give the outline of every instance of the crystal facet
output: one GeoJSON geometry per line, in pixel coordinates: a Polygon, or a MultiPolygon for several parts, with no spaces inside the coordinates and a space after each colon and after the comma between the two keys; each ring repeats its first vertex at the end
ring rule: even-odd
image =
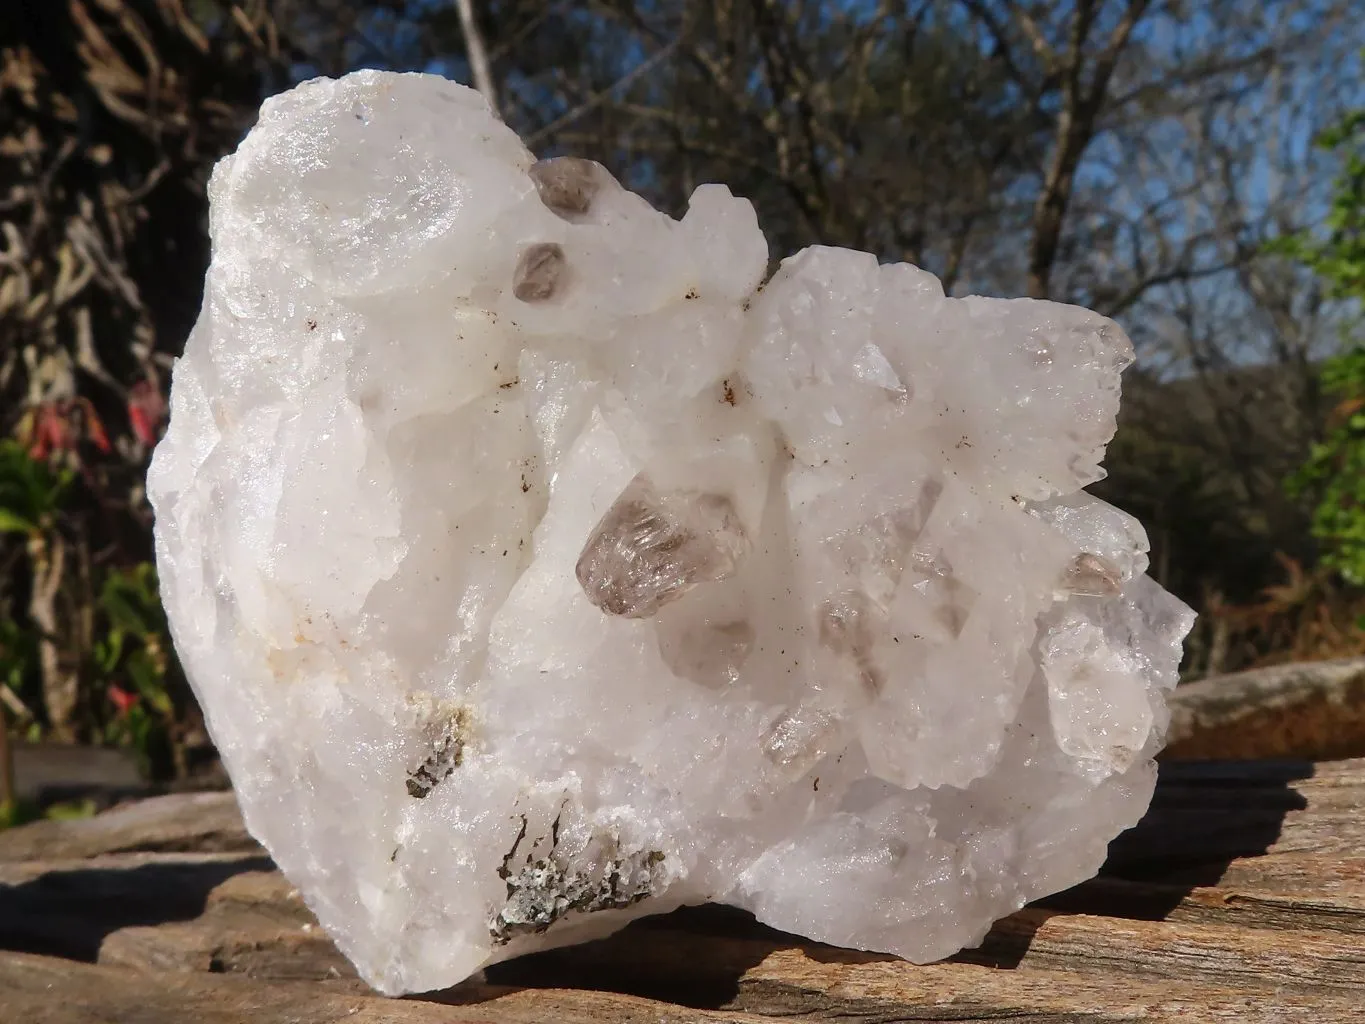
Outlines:
{"type": "Polygon", "coordinates": [[[643,473],[632,480],[591,533],[575,568],[576,576],[591,603],[610,614],[636,618],[652,617],[662,606],[680,598],[701,583],[719,581],[733,574],[749,545],[730,498],[720,494],[677,493],[659,494],[643,473]]]}

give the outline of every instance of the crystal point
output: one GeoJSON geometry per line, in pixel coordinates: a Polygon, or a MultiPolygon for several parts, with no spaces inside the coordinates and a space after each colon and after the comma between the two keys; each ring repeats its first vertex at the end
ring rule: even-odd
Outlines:
{"type": "Polygon", "coordinates": [[[543,302],[553,297],[560,289],[566,273],[566,261],[563,248],[558,243],[537,243],[527,248],[520,257],[513,276],[512,291],[515,298],[523,302],[543,302]]]}
{"type": "Polygon", "coordinates": [[[606,174],[596,162],[576,157],[560,157],[539,161],[530,168],[529,173],[545,206],[568,221],[587,214],[606,174]]]}
{"type": "Polygon", "coordinates": [[[700,583],[721,580],[732,574],[748,548],[747,538],[731,501],[723,495],[685,492],[660,494],[646,476],[640,475],[632,481],[589,536],[574,572],[590,602],[610,614],[634,618],[648,618],[664,605],[680,598],[700,583]]]}

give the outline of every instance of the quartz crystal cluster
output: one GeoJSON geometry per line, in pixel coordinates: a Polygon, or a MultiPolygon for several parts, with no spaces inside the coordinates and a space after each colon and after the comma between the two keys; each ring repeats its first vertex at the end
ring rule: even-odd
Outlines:
{"type": "Polygon", "coordinates": [[[267,102],[254,129],[210,182],[213,255],[201,317],[174,372],[170,427],[149,474],[163,591],[178,647],[251,826],[367,981],[389,993],[445,987],[502,958],[606,935],[637,917],[710,900],[750,909],[763,922],[826,942],[932,961],[978,941],[997,917],[1093,874],[1113,837],[1145,812],[1190,611],[1146,577],[1145,533],[1131,517],[1086,494],[1113,430],[1130,342],[1112,321],[1080,308],[1034,300],[947,299],[933,275],[860,252],[814,246],[775,268],[751,205],[717,184],[698,187],[680,221],[657,211],[589,159],[535,159],[475,92],[436,77],[367,72],[304,84],[267,102]]]}

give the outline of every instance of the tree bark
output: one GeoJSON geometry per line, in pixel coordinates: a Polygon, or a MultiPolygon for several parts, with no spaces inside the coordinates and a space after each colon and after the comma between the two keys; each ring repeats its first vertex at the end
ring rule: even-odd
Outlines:
{"type": "Polygon", "coordinates": [[[78,676],[64,661],[59,639],[56,603],[65,569],[65,549],[60,539],[54,536],[51,541],[35,533],[29,540],[29,555],[33,573],[32,593],[29,604],[29,616],[41,633],[39,640],[39,657],[44,705],[53,737],[66,742],[75,739],[74,717],[79,698],[78,676]]]}

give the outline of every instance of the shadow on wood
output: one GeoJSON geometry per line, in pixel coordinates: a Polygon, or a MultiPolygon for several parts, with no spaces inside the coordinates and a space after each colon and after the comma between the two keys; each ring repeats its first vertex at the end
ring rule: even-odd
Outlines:
{"type": "MultiPolygon", "coordinates": [[[[1202,887],[1216,886],[1234,860],[1263,856],[1280,838],[1286,814],[1306,808],[1306,799],[1288,784],[1314,776],[1311,762],[1279,762],[1260,765],[1168,762],[1160,765],[1160,784],[1144,820],[1115,840],[1100,877],[1043,900],[999,922],[980,946],[952,957],[950,961],[1013,970],[1030,954],[1037,932],[1053,918],[1065,914],[1102,915],[1143,921],[1163,921],[1202,887]]],[[[750,915],[731,907],[692,907],[636,922],[622,932],[598,942],[536,954],[490,968],[485,974],[491,984],[532,988],[588,987],[660,1000],[699,1009],[717,1009],[733,1005],[745,974],[777,950],[801,943],[815,961],[834,963],[867,963],[896,959],[885,955],[820,947],[760,924],[750,915]],[[699,957],[693,942],[704,941],[711,955],[699,957]],[[716,957],[717,943],[724,941],[725,956],[716,957]],[[703,960],[712,969],[698,972],[703,960]]]]}
{"type": "Polygon", "coordinates": [[[1199,888],[1217,886],[1234,860],[1263,856],[1279,840],[1287,813],[1307,807],[1305,797],[1288,786],[1290,782],[1313,777],[1312,762],[1277,762],[1251,768],[1240,762],[1233,772],[1216,762],[1187,763],[1172,761],[1159,764],[1159,783],[1149,810],[1138,824],[1115,839],[1099,877],[1036,902],[1030,908],[999,923],[979,948],[962,952],[955,960],[1000,968],[1014,968],[1026,957],[1038,929],[1057,913],[1097,915],[1136,920],[1164,921],[1199,888]]]}
{"type": "Polygon", "coordinates": [[[225,861],[150,864],[128,869],[55,868],[17,885],[0,885],[0,949],[43,954],[85,961],[96,961],[106,936],[123,928],[155,925],[195,919],[204,913],[210,894],[230,877],[245,871],[269,871],[274,864],[266,857],[249,857],[225,861]]]}

